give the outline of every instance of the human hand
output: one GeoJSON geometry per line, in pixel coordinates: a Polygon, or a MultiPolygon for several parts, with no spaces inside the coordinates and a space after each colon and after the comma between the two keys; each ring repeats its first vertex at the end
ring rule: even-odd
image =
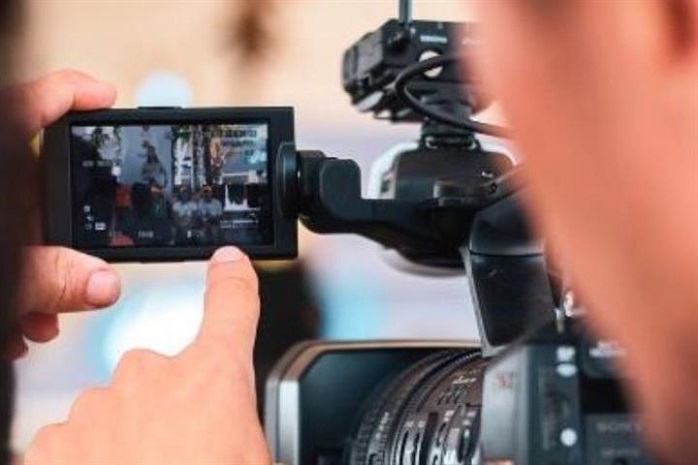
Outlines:
{"type": "MultiPolygon", "coordinates": [[[[22,285],[18,299],[18,318],[15,331],[7,345],[1,349],[6,358],[18,358],[28,350],[24,338],[37,342],[46,342],[59,335],[58,314],[99,308],[109,306],[117,300],[120,292],[120,280],[114,270],[104,261],[62,247],[32,246],[26,249],[22,285]]],[[[114,87],[100,82],[84,74],[74,71],[59,71],[32,82],[15,86],[2,92],[0,100],[4,104],[12,106],[19,132],[18,136],[27,140],[71,110],[91,110],[109,107],[113,104],[116,94],[114,87]]],[[[40,228],[38,201],[32,198],[32,213],[35,232],[27,242],[38,242],[40,228]]],[[[35,177],[32,193],[40,191],[35,177]]],[[[30,175],[36,176],[35,170],[30,175]]]]}
{"type": "Polygon", "coordinates": [[[25,465],[64,464],[146,464],[150,465],[199,464],[270,464],[271,460],[257,415],[252,354],[259,312],[257,279],[249,261],[238,249],[227,247],[216,252],[209,265],[205,301],[205,312],[200,332],[191,345],[177,356],[167,357],[143,349],[127,353],[120,362],[108,387],[89,390],[82,394],[75,403],[65,423],[45,427],[36,435],[25,457],[25,465]]]}

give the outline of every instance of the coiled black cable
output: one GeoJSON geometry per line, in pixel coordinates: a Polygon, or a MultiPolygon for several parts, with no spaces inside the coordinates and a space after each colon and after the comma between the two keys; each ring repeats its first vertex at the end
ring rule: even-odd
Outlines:
{"type": "Polygon", "coordinates": [[[440,55],[434,57],[422,60],[405,68],[397,77],[394,84],[395,91],[398,97],[415,111],[434,121],[477,133],[497,137],[504,138],[508,138],[508,130],[504,127],[496,125],[469,120],[463,120],[445,112],[433,108],[419,100],[408,88],[408,83],[416,77],[434,69],[455,63],[458,57],[451,55],[440,55]]]}

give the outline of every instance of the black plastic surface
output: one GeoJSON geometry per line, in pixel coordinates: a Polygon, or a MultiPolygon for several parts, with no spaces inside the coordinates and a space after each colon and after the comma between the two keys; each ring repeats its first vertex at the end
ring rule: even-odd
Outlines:
{"type": "Polygon", "coordinates": [[[361,418],[360,407],[364,405],[375,388],[418,360],[436,351],[428,349],[403,349],[399,350],[380,350],[328,353],[317,359],[303,377],[300,394],[301,402],[301,451],[300,464],[341,464],[346,445],[345,441],[351,437],[361,418]]]}
{"type": "Polygon", "coordinates": [[[500,346],[514,342],[531,330],[554,318],[554,304],[551,290],[545,269],[544,259],[542,255],[522,256],[491,256],[471,254],[469,258],[471,263],[472,279],[485,334],[481,335],[494,346],[500,346]]]}
{"type": "MultiPolygon", "coordinates": [[[[269,174],[271,198],[275,198],[276,160],[279,148],[283,142],[294,142],[293,109],[285,107],[253,108],[204,108],[190,109],[168,108],[123,109],[88,112],[72,112],[45,130],[41,162],[43,186],[43,214],[44,242],[48,244],[75,247],[71,224],[73,206],[71,197],[70,128],[74,125],[128,125],[190,123],[198,124],[263,122],[269,124],[269,174]]],[[[116,262],[123,261],[149,262],[195,260],[208,259],[218,246],[182,246],[176,247],[80,248],[83,252],[116,262]]],[[[279,208],[272,208],[273,222],[273,242],[268,245],[239,245],[252,259],[264,259],[293,258],[297,256],[297,220],[284,217],[279,208]]]]}

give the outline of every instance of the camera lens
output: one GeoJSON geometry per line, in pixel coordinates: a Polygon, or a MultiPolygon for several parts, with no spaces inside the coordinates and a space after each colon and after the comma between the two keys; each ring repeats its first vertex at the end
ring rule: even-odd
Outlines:
{"type": "Polygon", "coordinates": [[[354,438],[347,462],[352,465],[370,465],[465,464],[470,463],[475,452],[479,431],[479,423],[482,389],[482,378],[486,364],[480,357],[480,353],[472,350],[439,352],[421,360],[401,373],[385,385],[378,388],[368,403],[354,438]]]}

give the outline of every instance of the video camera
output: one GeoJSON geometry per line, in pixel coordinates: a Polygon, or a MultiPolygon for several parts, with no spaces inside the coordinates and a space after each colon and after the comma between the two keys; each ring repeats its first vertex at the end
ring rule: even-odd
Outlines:
{"type": "Polygon", "coordinates": [[[644,465],[654,463],[640,442],[641,425],[626,403],[614,366],[623,351],[616,344],[592,339],[581,326],[583,310],[561,276],[546,263],[542,241],[532,235],[522,208],[515,164],[505,151],[488,148],[478,135],[502,136],[507,131],[469,118],[488,104],[475,93],[479,83],[459,78],[456,60],[477,44],[468,25],[411,19],[411,2],[400,1],[400,16],[361,38],[344,53],[342,76],[344,87],[357,109],[391,121],[421,123],[421,136],[413,149],[394,152],[373,179],[378,198],[361,199],[359,169],[353,161],[328,158],[317,152],[297,152],[292,145],[284,146],[278,163],[283,177],[279,200],[286,218],[299,216],[306,226],[318,233],[353,232],[376,241],[419,268],[466,269],[481,337],[481,344],[421,341],[341,343],[310,341],[294,347],[277,364],[266,386],[265,429],[274,458],[285,463],[323,465],[432,464],[551,465],[555,464],[644,465]]]}
{"type": "Polygon", "coordinates": [[[588,338],[580,324],[581,309],[563,280],[546,262],[542,240],[532,235],[521,205],[521,188],[512,156],[479,136],[502,137],[506,130],[470,118],[489,104],[477,92],[479,84],[471,77],[461,78],[458,59],[477,46],[471,25],[411,19],[411,1],[400,0],[400,16],[361,38],[343,56],[342,82],[357,109],[394,122],[420,123],[419,141],[382,159],[372,178],[373,198],[362,198],[360,169],[354,161],[327,157],[322,152],[297,150],[294,144],[293,114],[290,108],[183,109],[157,108],[70,114],[44,133],[44,233],[48,243],[71,246],[110,260],[157,261],[205,258],[221,244],[237,244],[254,258],[288,258],[297,255],[297,220],[316,233],[356,233],[379,243],[417,271],[466,272],[481,337],[480,343],[415,341],[347,343],[309,342],[296,346],[281,359],[270,376],[266,389],[265,427],[274,459],[293,465],[461,464],[520,465],[586,464],[601,465],[645,465],[653,463],[639,442],[640,424],[625,403],[613,365],[624,353],[616,345],[588,338]]]}

